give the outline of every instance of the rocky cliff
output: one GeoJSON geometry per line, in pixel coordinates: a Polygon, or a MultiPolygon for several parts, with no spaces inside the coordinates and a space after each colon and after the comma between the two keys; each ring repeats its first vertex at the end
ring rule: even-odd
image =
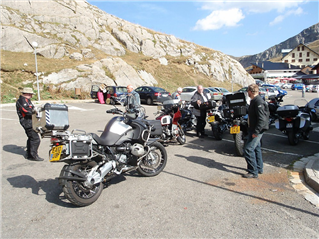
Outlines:
{"type": "Polygon", "coordinates": [[[193,43],[183,41],[171,35],[162,34],[118,18],[103,11],[83,0],[50,0],[46,1],[26,0],[10,0],[1,2],[1,50],[17,52],[34,52],[31,46],[34,41],[38,43],[37,53],[44,57],[60,59],[67,57],[79,62],[77,66],[71,69],[62,69],[58,72],[49,73],[43,72],[40,77],[43,84],[59,85],[71,90],[75,87],[80,87],[87,92],[93,82],[103,82],[109,85],[126,85],[130,82],[133,86],[148,85],[157,85],[161,79],[157,79],[154,73],[137,67],[134,63],[125,61],[125,56],[129,54],[143,55],[157,61],[164,67],[169,67],[172,59],[198,75],[203,75],[211,80],[229,81],[232,73],[234,82],[240,85],[247,85],[253,81],[252,77],[247,73],[239,62],[220,52],[201,47],[193,43]],[[95,59],[93,64],[80,64],[85,59],[95,59]]]}
{"type": "Polygon", "coordinates": [[[251,66],[251,63],[255,63],[263,61],[266,61],[276,57],[281,56],[281,50],[284,49],[292,49],[294,48],[301,43],[305,45],[314,41],[319,40],[319,23],[318,23],[304,30],[297,35],[288,39],[285,41],[270,48],[259,54],[240,57],[238,60],[242,64],[244,68],[251,66]]]}

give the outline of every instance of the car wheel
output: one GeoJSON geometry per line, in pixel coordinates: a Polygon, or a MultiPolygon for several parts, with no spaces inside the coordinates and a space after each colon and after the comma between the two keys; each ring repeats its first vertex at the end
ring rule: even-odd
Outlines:
{"type": "Polygon", "coordinates": [[[148,105],[152,105],[153,104],[153,100],[149,97],[148,99],[147,97],[146,104],[148,105]]]}

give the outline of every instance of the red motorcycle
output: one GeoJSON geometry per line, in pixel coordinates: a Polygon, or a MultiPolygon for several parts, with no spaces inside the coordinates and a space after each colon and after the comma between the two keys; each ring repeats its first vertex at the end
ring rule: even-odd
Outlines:
{"type": "Polygon", "coordinates": [[[186,137],[184,132],[179,122],[182,116],[179,105],[180,100],[174,100],[170,99],[165,101],[160,105],[158,106],[158,110],[156,114],[160,114],[155,118],[157,119],[150,122],[155,126],[155,131],[151,132],[152,137],[157,137],[160,139],[159,142],[163,142],[165,143],[170,142],[175,140],[182,145],[186,143],[186,137]]]}

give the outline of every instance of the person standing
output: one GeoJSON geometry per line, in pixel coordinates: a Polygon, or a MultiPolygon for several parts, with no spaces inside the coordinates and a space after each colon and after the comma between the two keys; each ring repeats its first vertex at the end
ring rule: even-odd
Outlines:
{"type": "Polygon", "coordinates": [[[133,87],[132,85],[128,85],[127,87],[127,91],[128,93],[124,103],[124,106],[128,106],[129,109],[133,109],[140,108],[140,98],[139,94],[135,91],[134,92],[133,87]]]}
{"type": "Polygon", "coordinates": [[[172,99],[177,99],[181,100],[181,98],[182,88],[180,87],[176,89],[178,90],[176,91],[172,94],[172,99]]]}
{"type": "Polygon", "coordinates": [[[259,94],[259,88],[257,84],[252,84],[248,86],[247,92],[251,100],[250,105],[248,111],[248,138],[246,143],[244,147],[244,153],[245,159],[247,163],[247,169],[248,173],[243,175],[244,178],[258,178],[258,174],[263,174],[263,164],[261,148],[261,139],[265,131],[269,129],[269,111],[267,103],[265,102],[259,94]]]}
{"type": "Polygon", "coordinates": [[[39,161],[43,161],[43,158],[38,157],[38,150],[40,143],[40,138],[37,132],[33,130],[32,125],[32,115],[34,111],[34,106],[31,101],[31,99],[34,93],[32,89],[33,88],[23,88],[22,93],[16,103],[16,108],[19,119],[19,121],[22,127],[23,127],[28,138],[27,141],[27,148],[25,158],[32,160],[39,161]]]}
{"type": "Polygon", "coordinates": [[[203,137],[208,135],[205,133],[206,117],[207,109],[203,108],[201,108],[202,103],[207,102],[211,97],[211,95],[209,94],[204,93],[204,90],[202,85],[198,85],[197,87],[197,91],[194,94],[191,99],[191,103],[194,107],[194,115],[196,116],[197,120],[196,129],[196,133],[198,137],[203,137]]]}

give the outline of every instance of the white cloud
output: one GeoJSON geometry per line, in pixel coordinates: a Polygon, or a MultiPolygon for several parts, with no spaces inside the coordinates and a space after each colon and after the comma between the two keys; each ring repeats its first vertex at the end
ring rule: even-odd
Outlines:
{"type": "Polygon", "coordinates": [[[197,21],[195,27],[192,29],[197,30],[205,30],[203,31],[210,30],[216,30],[221,28],[225,26],[228,27],[233,27],[237,26],[240,21],[241,20],[245,17],[242,12],[241,9],[233,8],[232,9],[226,10],[220,10],[214,11],[209,15],[205,18],[197,21]]]}
{"type": "Polygon", "coordinates": [[[197,21],[194,30],[215,30],[225,26],[237,26],[241,20],[245,18],[245,15],[250,14],[259,14],[266,13],[274,11],[280,14],[269,24],[274,25],[284,21],[285,18],[291,15],[299,15],[303,13],[303,9],[299,6],[310,1],[308,0],[278,0],[280,1],[260,0],[256,1],[250,0],[245,1],[241,0],[221,0],[212,2],[211,0],[207,1],[203,0],[205,1],[200,9],[212,11],[210,12],[212,13],[205,18],[197,21]],[[233,10],[236,9],[236,12],[233,10]]]}
{"type": "Polygon", "coordinates": [[[271,22],[268,24],[271,26],[275,25],[281,22],[286,18],[291,15],[299,15],[303,14],[303,9],[299,7],[299,8],[293,10],[287,11],[284,15],[280,15],[278,16],[271,22]]]}

